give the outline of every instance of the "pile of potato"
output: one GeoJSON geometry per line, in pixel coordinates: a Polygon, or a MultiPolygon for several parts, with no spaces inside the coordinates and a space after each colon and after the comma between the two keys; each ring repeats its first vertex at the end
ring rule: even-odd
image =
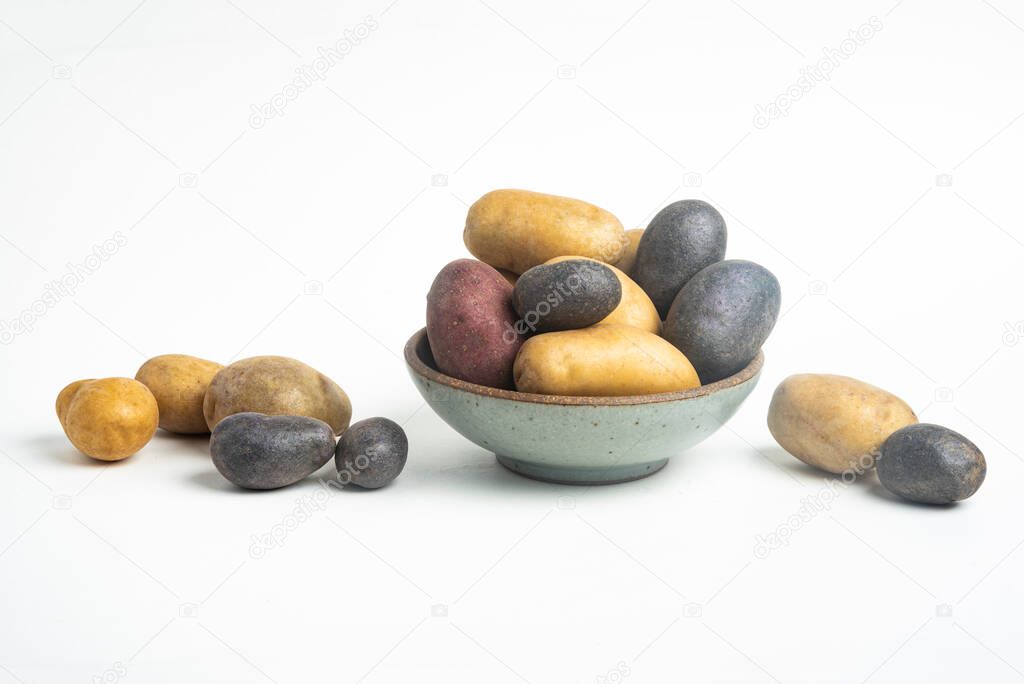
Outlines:
{"type": "Polygon", "coordinates": [[[854,378],[824,374],[798,374],[786,378],[775,390],[768,412],[768,428],[778,443],[793,456],[814,467],[839,475],[848,483],[874,469],[880,483],[886,490],[903,498],[920,503],[947,504],[969,498],[981,487],[988,468],[982,451],[963,435],[942,426],[921,423],[907,403],[889,392],[854,378]]]}
{"type": "Polygon", "coordinates": [[[625,396],[687,390],[731,376],[750,364],[770,333],[779,314],[781,292],[778,280],[765,268],[749,261],[724,260],[727,235],[725,220],[711,205],[699,200],[677,201],[660,211],[645,230],[625,231],[620,221],[608,211],[579,200],[521,190],[498,190],[485,194],[469,208],[464,233],[465,246],[478,259],[459,259],[445,266],[436,277],[427,296],[427,335],[437,368],[452,377],[487,386],[533,393],[578,396],[625,396]]]}
{"type": "Polygon", "coordinates": [[[399,475],[407,461],[408,441],[402,428],[386,418],[370,418],[350,426],[352,410],[348,396],[333,380],[298,360],[279,356],[260,356],[241,360],[227,366],[188,355],[173,354],[154,357],[140,367],[135,378],[112,378],[81,380],[69,384],[58,395],[55,411],[71,444],[87,455],[100,461],[120,461],[143,449],[159,427],[174,434],[211,434],[211,457],[218,471],[234,484],[251,489],[272,489],[292,484],[312,474],[334,457],[340,482],[367,488],[380,488],[399,475]]]}

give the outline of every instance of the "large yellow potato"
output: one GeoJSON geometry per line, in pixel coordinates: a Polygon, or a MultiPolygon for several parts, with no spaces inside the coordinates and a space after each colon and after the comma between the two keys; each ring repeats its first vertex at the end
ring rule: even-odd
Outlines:
{"type": "Polygon", "coordinates": [[[214,376],[206,392],[203,409],[206,421],[211,432],[223,418],[236,413],[252,412],[270,415],[312,416],[329,424],[336,434],[341,434],[349,425],[352,413],[350,400],[342,388],[329,378],[311,367],[295,359],[279,356],[256,356],[235,362],[225,367],[214,376]]]}
{"type": "Polygon", "coordinates": [[[644,229],[639,228],[629,230],[625,233],[627,241],[624,251],[615,265],[626,274],[630,274],[635,263],[637,250],[640,240],[644,233],[644,229]]]}
{"type": "Polygon", "coordinates": [[[542,334],[531,338],[522,346],[514,364],[515,387],[521,392],[576,396],[626,396],[686,390],[700,386],[696,371],[684,355],[668,342],[654,334],[634,327],[614,325],[597,325],[588,328],[542,334]]]}
{"type": "Polygon", "coordinates": [[[160,419],[159,426],[167,431],[183,434],[202,434],[210,432],[203,413],[204,398],[211,380],[223,366],[218,363],[183,354],[168,354],[151,358],[142,365],[137,372],[135,379],[147,386],[156,398],[159,408],[160,419]]]}
{"type": "MultiPolygon", "coordinates": [[[[655,306],[647,294],[628,275],[618,268],[610,264],[605,264],[619,279],[622,293],[619,305],[606,317],[596,325],[624,325],[637,328],[656,334],[661,332],[662,323],[655,306]]],[[[547,264],[573,259],[586,259],[586,257],[574,256],[560,256],[546,261],[547,264]]],[[[598,261],[593,259],[589,261],[598,261]]]]}
{"type": "Polygon", "coordinates": [[[614,263],[619,260],[628,241],[620,221],[608,211],[580,200],[522,190],[505,189],[488,192],[469,208],[463,237],[467,248],[474,256],[496,268],[503,269],[519,274],[556,256],[574,254],[596,259],[606,263],[614,263]]]}
{"type": "Polygon", "coordinates": [[[71,383],[60,392],[56,401],[56,412],[67,437],[78,450],[97,460],[112,461],[121,460],[137,452],[149,442],[157,428],[159,417],[157,401],[146,386],[131,378],[113,378],[82,380],[71,383]]]}
{"type": "Polygon", "coordinates": [[[768,426],[772,435],[785,450],[805,463],[833,473],[851,472],[857,475],[872,467],[883,442],[896,430],[917,422],[917,416],[904,401],[884,390],[850,377],[821,374],[801,374],[787,377],[775,391],[768,411],[768,426]]]}

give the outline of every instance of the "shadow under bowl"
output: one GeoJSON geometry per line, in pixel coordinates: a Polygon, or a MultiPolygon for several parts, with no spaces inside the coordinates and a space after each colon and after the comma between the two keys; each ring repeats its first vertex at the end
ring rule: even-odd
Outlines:
{"type": "Polygon", "coordinates": [[[703,441],[728,421],[757,385],[764,359],[762,351],[743,370],[722,380],[687,391],[632,396],[592,397],[531,394],[468,383],[438,371],[424,328],[415,333],[405,345],[404,355],[411,378],[426,402],[447,424],[475,444],[496,454],[498,462],[515,473],[542,481],[576,485],[609,484],[635,480],[653,474],[665,466],[668,459],[703,441]]]}

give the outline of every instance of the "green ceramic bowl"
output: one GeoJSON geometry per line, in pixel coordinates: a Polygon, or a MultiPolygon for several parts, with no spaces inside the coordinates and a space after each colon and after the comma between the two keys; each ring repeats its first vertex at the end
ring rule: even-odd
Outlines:
{"type": "Polygon", "coordinates": [[[438,372],[423,328],[412,336],[405,347],[405,358],[412,379],[429,406],[452,428],[480,447],[495,453],[500,464],[516,473],[539,480],[569,484],[606,484],[630,481],[653,474],[666,465],[668,459],[703,441],[730,419],[756,386],[763,364],[763,352],[738,374],[699,388],[680,392],[618,397],[582,397],[532,394],[486,387],[457,379],[438,372]]]}

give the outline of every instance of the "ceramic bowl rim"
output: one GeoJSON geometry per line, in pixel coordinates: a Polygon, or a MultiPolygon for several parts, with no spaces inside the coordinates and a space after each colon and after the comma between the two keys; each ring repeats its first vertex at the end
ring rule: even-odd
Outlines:
{"type": "Polygon", "coordinates": [[[418,376],[443,386],[477,395],[520,402],[567,406],[625,406],[651,404],[698,399],[744,384],[757,376],[763,367],[764,355],[761,350],[747,366],[737,373],[712,383],[688,390],[653,394],[606,397],[572,396],[536,394],[489,387],[461,380],[445,374],[430,366],[420,355],[420,348],[430,349],[425,326],[411,336],[404,348],[404,355],[407,366],[418,376]]]}

